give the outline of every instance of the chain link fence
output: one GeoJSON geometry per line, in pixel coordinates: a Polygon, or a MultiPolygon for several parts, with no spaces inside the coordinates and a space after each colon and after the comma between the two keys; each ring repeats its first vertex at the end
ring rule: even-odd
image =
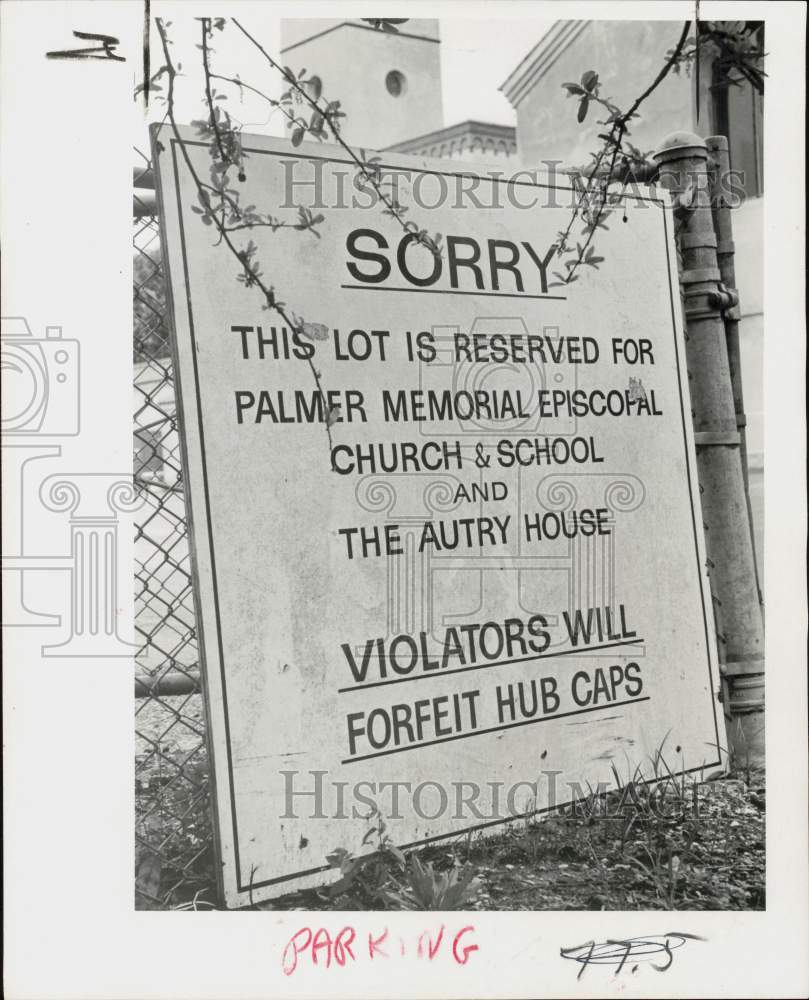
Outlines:
{"type": "Polygon", "coordinates": [[[162,262],[151,165],[147,155],[134,150],[133,258],[134,480],[144,503],[136,515],[135,566],[135,618],[137,642],[135,692],[136,907],[142,909],[207,908],[215,904],[211,827],[208,804],[208,761],[203,700],[201,693],[186,510],[169,335],[167,276],[162,262]]]}

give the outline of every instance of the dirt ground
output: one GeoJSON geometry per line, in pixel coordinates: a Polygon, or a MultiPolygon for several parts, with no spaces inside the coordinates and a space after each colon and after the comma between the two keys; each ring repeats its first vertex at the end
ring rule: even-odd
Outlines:
{"type": "MultiPolygon", "coordinates": [[[[471,910],[762,910],[765,906],[765,798],[763,774],[753,774],[700,784],[695,805],[666,817],[651,816],[631,807],[612,817],[572,809],[538,821],[513,823],[497,836],[467,841],[467,837],[419,851],[419,858],[440,873],[455,868],[474,878],[473,889],[461,908],[471,910]]],[[[383,909],[388,907],[372,897],[375,886],[358,885],[332,898],[327,890],[294,893],[265,905],[273,909],[383,909]]],[[[390,873],[390,882],[407,883],[407,877],[395,870],[390,873]]]]}

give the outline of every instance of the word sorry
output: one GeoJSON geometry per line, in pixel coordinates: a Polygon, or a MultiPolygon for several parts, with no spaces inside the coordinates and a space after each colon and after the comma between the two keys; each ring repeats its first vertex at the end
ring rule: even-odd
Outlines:
{"type": "MultiPolygon", "coordinates": [[[[548,292],[547,269],[556,249],[553,245],[539,255],[529,242],[516,243],[506,240],[489,238],[483,245],[474,238],[465,236],[446,236],[447,254],[446,267],[450,289],[461,289],[459,274],[462,270],[468,278],[464,284],[469,285],[469,276],[473,280],[475,290],[501,290],[501,275],[508,275],[505,284],[505,293],[525,293],[526,281],[530,289],[535,290],[537,276],[542,294],[548,292]]],[[[382,234],[372,229],[355,229],[346,238],[346,248],[351,259],[345,263],[349,274],[364,285],[380,285],[391,276],[393,264],[384,251],[389,249],[388,241],[382,234]]],[[[416,273],[406,251],[416,242],[416,236],[410,232],[400,240],[394,257],[399,274],[408,284],[420,289],[435,285],[443,275],[445,262],[442,256],[422,252],[417,269],[425,273],[416,273]]]]}

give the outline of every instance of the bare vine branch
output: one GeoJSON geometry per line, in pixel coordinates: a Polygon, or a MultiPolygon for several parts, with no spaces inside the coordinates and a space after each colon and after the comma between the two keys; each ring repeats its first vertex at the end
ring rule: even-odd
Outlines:
{"type": "MultiPolygon", "coordinates": [[[[256,249],[252,240],[246,249],[238,249],[231,239],[227,228],[216,212],[211,212],[208,216],[219,233],[220,239],[228,248],[239,263],[242,269],[240,277],[246,287],[258,286],[265,300],[264,308],[275,311],[293,332],[304,332],[304,322],[298,317],[293,319],[276,297],[273,287],[266,284],[262,279],[258,263],[254,258],[256,249]]],[[[195,169],[179,131],[174,112],[174,84],[177,73],[170,54],[167,34],[161,18],[154,20],[159,33],[167,70],[168,81],[167,108],[168,119],[188,170],[197,188],[199,198],[204,205],[209,198],[207,191],[212,187],[204,183],[195,169]]],[[[306,360],[312,373],[321,403],[325,427],[328,438],[331,467],[334,471],[331,425],[338,418],[333,409],[329,409],[327,397],[323,388],[320,374],[310,356],[306,360]]],[[[216,110],[213,106],[210,86],[206,84],[206,95],[212,122],[216,122],[216,110]]],[[[207,82],[209,71],[206,46],[203,50],[203,59],[207,82]]],[[[203,32],[207,32],[210,19],[203,19],[203,32]]],[[[217,143],[218,148],[222,150],[222,145],[217,143]]]]}
{"type": "Polygon", "coordinates": [[[604,140],[587,177],[587,182],[575,206],[567,226],[559,233],[558,256],[568,251],[568,240],[578,217],[584,218],[586,238],[583,244],[577,244],[575,256],[566,261],[567,275],[554,274],[559,280],[555,284],[566,284],[577,280],[576,272],[583,263],[596,267],[603,258],[596,257],[591,246],[597,228],[605,228],[603,220],[611,210],[610,205],[619,203],[630,171],[624,168],[621,193],[610,194],[609,187],[615,180],[619,155],[625,162],[631,159],[643,161],[641,152],[633,147],[628,154],[624,147],[624,140],[629,131],[629,124],[637,115],[639,107],[660,85],[680,60],[692,23],[686,20],[677,44],[668,54],[662,67],[653,81],[634,101],[627,111],[623,112],[611,101],[600,96],[598,74],[592,71],[582,74],[581,83],[564,83],[569,95],[579,96],[578,120],[583,123],[591,102],[603,106],[608,112],[608,117],[601,124],[610,126],[610,132],[599,137],[604,140]],[[608,155],[610,160],[606,171],[600,173],[602,165],[608,155]]]}
{"type": "Polygon", "coordinates": [[[379,170],[369,170],[367,165],[345,141],[340,133],[339,120],[342,114],[321,106],[286,68],[279,64],[236,18],[230,19],[264,56],[269,63],[307,104],[328,126],[335,140],[348,155],[386,207],[386,214],[391,215],[412,238],[416,242],[426,247],[436,256],[441,257],[440,236],[432,237],[412,222],[405,222],[403,215],[406,209],[393,200],[383,189],[378,178],[379,170]]]}

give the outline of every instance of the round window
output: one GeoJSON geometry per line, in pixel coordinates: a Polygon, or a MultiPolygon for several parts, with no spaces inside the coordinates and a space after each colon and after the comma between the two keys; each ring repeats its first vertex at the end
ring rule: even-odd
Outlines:
{"type": "Polygon", "coordinates": [[[397,70],[392,70],[387,75],[385,81],[387,91],[392,96],[397,98],[403,95],[406,91],[407,84],[404,74],[397,70]]]}

